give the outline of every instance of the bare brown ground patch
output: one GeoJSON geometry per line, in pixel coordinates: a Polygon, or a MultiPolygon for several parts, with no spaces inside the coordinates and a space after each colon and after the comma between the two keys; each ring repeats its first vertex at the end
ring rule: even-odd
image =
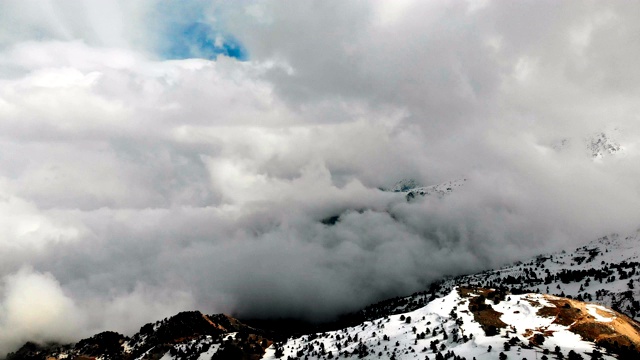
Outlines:
{"type": "Polygon", "coordinates": [[[546,299],[556,307],[552,307],[546,306],[537,311],[537,315],[548,317],[555,317],[554,323],[566,326],[570,326],[578,319],[589,313],[584,309],[573,306],[571,300],[562,298],[548,298],[546,299]]]}
{"type": "Polygon", "coordinates": [[[541,303],[539,301],[529,298],[524,299],[532,305],[532,306],[539,307],[541,306],[541,303]]]}
{"type": "Polygon", "coordinates": [[[486,299],[492,295],[493,290],[486,289],[458,288],[459,295],[463,297],[469,298],[469,310],[473,315],[475,320],[481,327],[487,336],[493,336],[499,334],[499,329],[508,327],[500,318],[502,313],[495,310],[490,305],[485,303],[486,299]]]}
{"type": "MultiPolygon", "coordinates": [[[[579,335],[585,340],[593,342],[625,358],[630,354],[635,358],[640,359],[640,323],[622,314],[612,311],[605,311],[595,308],[597,315],[612,320],[608,322],[599,321],[589,313],[588,304],[580,301],[548,295],[543,295],[546,301],[554,306],[544,306],[537,311],[536,315],[553,318],[553,323],[560,325],[567,326],[570,331],[579,335]]],[[[490,289],[476,288],[458,288],[458,292],[461,297],[469,298],[469,310],[474,316],[475,321],[479,324],[488,336],[496,335],[500,329],[509,327],[500,318],[502,313],[494,310],[490,304],[486,304],[486,300],[505,295],[490,289]]],[[[545,338],[553,336],[553,331],[543,328],[527,329],[523,335],[533,344],[538,345],[544,340],[540,334],[545,338]]],[[[539,301],[528,299],[529,303],[537,307],[543,306],[539,301]]]]}
{"type": "Polygon", "coordinates": [[[203,314],[202,315],[203,319],[209,323],[209,324],[218,329],[224,332],[228,332],[228,329],[225,328],[219,324],[216,323],[211,320],[207,315],[203,314]]]}
{"type": "Polygon", "coordinates": [[[548,337],[553,336],[554,331],[546,329],[547,328],[537,327],[539,328],[532,329],[528,329],[524,332],[523,336],[530,339],[531,338],[536,334],[541,334],[545,337],[548,337]]]}
{"type": "Polygon", "coordinates": [[[530,344],[537,346],[542,346],[546,338],[553,336],[554,331],[549,330],[545,328],[540,328],[540,327],[533,330],[529,329],[523,334],[526,339],[528,339],[530,344]]]}
{"type": "Polygon", "coordinates": [[[640,324],[634,320],[622,314],[612,311],[610,312],[601,310],[596,308],[596,313],[601,316],[612,320],[608,322],[597,321],[595,317],[589,314],[586,303],[570,299],[559,298],[545,295],[545,299],[557,307],[544,307],[538,311],[538,315],[555,317],[554,323],[562,325],[569,326],[569,330],[581,336],[584,340],[592,341],[601,346],[608,348],[625,348],[640,353],[640,324]]]}
{"type": "Polygon", "coordinates": [[[596,308],[596,313],[601,316],[607,318],[612,316],[612,313],[608,311],[604,311],[598,308],[596,308]]]}

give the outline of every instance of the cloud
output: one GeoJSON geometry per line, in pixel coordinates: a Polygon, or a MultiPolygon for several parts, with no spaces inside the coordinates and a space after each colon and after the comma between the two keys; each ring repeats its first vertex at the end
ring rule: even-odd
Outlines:
{"type": "Polygon", "coordinates": [[[143,285],[138,285],[129,293],[107,296],[80,303],[70,297],[51,273],[41,273],[26,265],[14,273],[2,277],[2,297],[0,301],[0,334],[3,340],[0,346],[0,352],[7,353],[29,341],[45,344],[49,342],[69,342],[76,341],[81,337],[92,336],[93,332],[114,327],[130,333],[137,331],[141,325],[155,316],[170,316],[185,309],[193,307],[189,294],[172,291],[168,289],[162,290],[149,289],[143,285]]]}
{"type": "Polygon", "coordinates": [[[30,268],[26,267],[11,275],[3,278],[3,297],[0,306],[2,313],[0,317],[0,333],[3,339],[0,351],[6,352],[27,341],[73,340],[79,329],[85,326],[84,321],[73,300],[64,293],[59,284],[50,273],[39,273],[30,268]]]}
{"type": "Polygon", "coordinates": [[[33,7],[10,1],[0,7],[0,23],[14,26],[0,29],[0,230],[1,334],[20,329],[0,342],[0,351],[9,351],[25,339],[66,341],[107,329],[131,333],[144,324],[187,309],[265,317],[292,316],[321,321],[385,298],[416,291],[442,276],[482,270],[542,252],[571,247],[610,232],[629,232],[638,229],[638,147],[637,60],[635,5],[612,3],[526,3],[404,2],[392,5],[360,2],[280,4],[276,2],[159,4],[155,2],[80,2],[75,5],[52,1],[33,7]],[[434,196],[407,203],[402,195],[379,190],[407,177],[428,185],[465,177],[465,185],[444,198],[434,196]],[[168,60],[163,52],[180,37],[165,38],[198,22],[205,29],[192,35],[208,44],[216,56],[203,56],[201,43],[180,55],[206,58],[168,60]],[[594,161],[589,154],[587,138],[604,131],[625,150],[594,161]],[[238,42],[252,56],[241,62],[230,50],[215,52],[238,42]],[[52,302],[30,302],[34,317],[16,300],[35,294],[52,302]],[[50,330],[68,315],[74,318],[60,333],[50,330]],[[339,221],[330,226],[321,220],[337,216],[339,221]]]}

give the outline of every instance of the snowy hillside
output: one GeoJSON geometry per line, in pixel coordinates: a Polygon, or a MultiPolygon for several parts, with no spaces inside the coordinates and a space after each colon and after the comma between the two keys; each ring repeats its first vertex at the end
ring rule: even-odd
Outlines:
{"type": "Polygon", "coordinates": [[[569,252],[562,252],[540,255],[534,258],[498,269],[446,279],[432,285],[430,289],[410,296],[393,298],[370,306],[362,311],[363,318],[370,319],[389,313],[399,313],[413,310],[425,305],[429,301],[446,294],[456,286],[472,286],[509,289],[514,292],[535,292],[564,296],[596,303],[611,307],[637,320],[640,318],[640,231],[626,236],[614,234],[600,238],[569,252]]]}
{"type": "Polygon", "coordinates": [[[475,284],[488,287],[506,287],[521,291],[545,293],[571,297],[581,300],[590,301],[612,307],[636,319],[640,319],[640,288],[640,233],[635,233],[624,237],[614,234],[596,240],[571,252],[563,252],[539,256],[528,261],[496,270],[491,270],[478,274],[451,279],[443,282],[443,288],[447,289],[459,284],[475,284]]]}
{"type": "Polygon", "coordinates": [[[112,332],[102,333],[73,345],[60,346],[27,344],[17,352],[9,355],[8,359],[160,359],[164,360],[183,359],[323,359],[346,358],[385,359],[554,359],[636,359],[640,351],[640,324],[621,314],[599,305],[548,295],[530,293],[517,295],[499,290],[457,287],[443,297],[435,299],[423,307],[401,314],[389,315],[337,330],[289,338],[278,343],[268,339],[262,331],[246,326],[234,319],[224,315],[207,316],[197,312],[188,312],[145,326],[131,338],[112,332]]]}
{"type": "Polygon", "coordinates": [[[267,350],[264,359],[291,358],[325,359],[350,357],[373,359],[445,359],[449,358],[484,359],[546,359],[554,357],[609,359],[616,358],[604,348],[620,354],[622,359],[637,356],[640,343],[640,325],[629,318],[600,306],[548,295],[532,294],[511,295],[501,292],[482,289],[456,288],[444,297],[436,299],[425,306],[411,312],[389,316],[337,331],[305,336],[275,344],[267,350]]]}

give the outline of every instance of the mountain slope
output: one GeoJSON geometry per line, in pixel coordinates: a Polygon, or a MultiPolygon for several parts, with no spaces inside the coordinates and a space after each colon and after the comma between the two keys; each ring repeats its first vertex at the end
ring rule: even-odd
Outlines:
{"type": "Polygon", "coordinates": [[[265,337],[262,331],[245,325],[233,318],[223,314],[213,315],[206,315],[197,311],[181,312],[170,318],[144,325],[139,332],[130,338],[114,332],[104,332],[70,345],[60,345],[52,344],[41,346],[29,342],[16,352],[8,355],[7,360],[31,359],[35,360],[70,359],[158,359],[162,358],[199,359],[260,359],[267,347],[273,342],[265,337]]]}
{"type": "Polygon", "coordinates": [[[429,301],[447,294],[456,286],[472,286],[490,288],[503,288],[517,293],[528,292],[543,293],[589,301],[610,307],[636,320],[640,319],[640,233],[638,232],[623,237],[617,234],[606,236],[593,241],[570,252],[560,252],[540,255],[531,259],[498,269],[446,279],[431,285],[430,289],[410,295],[386,300],[363,309],[360,315],[365,319],[377,318],[382,314],[391,314],[411,311],[423,306],[429,301]]]}
{"type": "Polygon", "coordinates": [[[636,285],[640,280],[640,238],[638,232],[625,237],[614,234],[600,238],[571,252],[564,252],[542,255],[530,260],[510,266],[477,274],[450,279],[443,282],[443,288],[447,289],[460,284],[475,284],[488,287],[508,287],[519,291],[549,293],[594,302],[611,307],[633,318],[640,319],[640,290],[636,285]]]}
{"type": "Polygon", "coordinates": [[[548,295],[534,294],[514,295],[499,291],[476,288],[457,288],[444,297],[436,299],[425,306],[407,313],[388,316],[336,331],[304,336],[275,344],[267,350],[264,359],[289,358],[330,359],[336,357],[353,357],[371,359],[434,359],[454,357],[473,359],[524,358],[531,359],[563,355],[571,358],[633,358],[640,355],[640,324],[623,315],[598,305],[548,295]]]}
{"type": "Polygon", "coordinates": [[[435,299],[423,307],[401,314],[390,315],[334,331],[299,336],[275,343],[264,337],[261,331],[244,325],[235,319],[224,315],[207,316],[197,312],[188,312],[145,326],[131,338],[112,332],[105,332],[71,345],[42,347],[29,343],[17,352],[9,355],[8,359],[164,359],[286,359],[293,358],[316,359],[349,358],[384,359],[524,359],[563,359],[637,359],[640,354],[640,324],[626,316],[602,306],[561,297],[531,293],[525,294],[512,294],[499,290],[457,287],[443,297],[435,299]]]}

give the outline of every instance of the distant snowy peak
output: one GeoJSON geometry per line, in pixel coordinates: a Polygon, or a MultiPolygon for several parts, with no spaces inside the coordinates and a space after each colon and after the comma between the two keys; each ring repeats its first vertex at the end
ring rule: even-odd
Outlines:
{"type": "Polygon", "coordinates": [[[406,192],[411,190],[422,186],[419,182],[414,179],[403,179],[393,184],[395,185],[388,190],[388,191],[397,192],[406,192]]]}
{"type": "Polygon", "coordinates": [[[614,155],[620,153],[624,151],[624,147],[619,143],[608,136],[603,131],[591,137],[586,140],[587,144],[587,149],[592,157],[596,159],[600,159],[608,155],[614,155]]]}
{"type": "Polygon", "coordinates": [[[622,143],[621,139],[623,138],[621,131],[617,128],[612,130],[604,132],[598,132],[581,139],[576,139],[568,137],[560,139],[551,144],[551,148],[557,151],[564,151],[574,146],[576,146],[584,150],[587,155],[595,160],[602,159],[606,157],[620,155],[625,153],[626,148],[622,143]]]}
{"type": "Polygon", "coordinates": [[[451,193],[457,188],[461,187],[465,184],[467,180],[466,178],[449,181],[439,184],[424,187],[420,187],[409,190],[406,195],[407,201],[411,201],[420,196],[424,196],[435,195],[441,197],[451,193]]]}
{"type": "Polygon", "coordinates": [[[404,179],[399,181],[392,187],[388,189],[382,189],[382,190],[391,192],[404,193],[408,202],[414,200],[420,196],[424,196],[435,195],[441,197],[451,193],[456,188],[463,186],[467,180],[464,178],[454,180],[445,182],[438,184],[426,186],[422,186],[419,182],[413,179],[404,179]]]}
{"type": "Polygon", "coordinates": [[[605,307],[565,298],[531,293],[518,295],[496,290],[477,288],[455,288],[444,297],[435,299],[424,306],[409,312],[382,317],[340,330],[303,336],[278,343],[267,349],[264,359],[292,358],[319,359],[345,358],[384,359],[493,359],[590,359],[636,359],[640,351],[640,325],[632,319],[605,307]]]}
{"type": "MultiPolygon", "coordinates": [[[[426,186],[421,186],[419,182],[414,179],[404,179],[397,182],[390,188],[379,187],[378,190],[396,193],[404,195],[407,202],[411,202],[425,196],[435,195],[441,198],[451,193],[457,188],[462,187],[468,179],[462,178],[455,180],[449,181],[434,185],[426,186]]],[[[368,210],[367,208],[349,208],[331,213],[325,213],[318,221],[327,226],[333,226],[340,222],[344,215],[355,212],[362,213],[368,210]]]]}

